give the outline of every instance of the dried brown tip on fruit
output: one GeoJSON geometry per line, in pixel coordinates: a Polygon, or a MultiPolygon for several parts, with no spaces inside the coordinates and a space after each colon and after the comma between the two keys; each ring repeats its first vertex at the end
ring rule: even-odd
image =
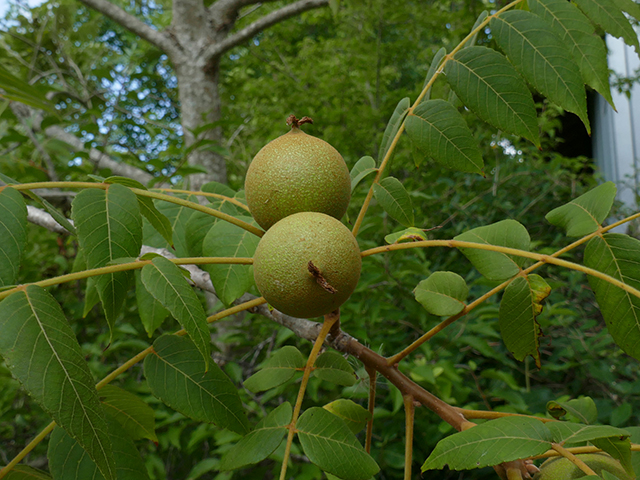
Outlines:
{"type": "Polygon", "coordinates": [[[325,290],[329,293],[334,294],[338,292],[334,287],[330,285],[322,275],[319,269],[314,265],[312,261],[308,261],[308,270],[315,278],[318,284],[325,290]]]}
{"type": "Polygon", "coordinates": [[[313,121],[310,117],[306,116],[302,117],[301,119],[297,119],[297,117],[293,114],[288,117],[286,122],[288,126],[294,127],[298,127],[303,124],[308,123],[313,123],[313,121]]]}

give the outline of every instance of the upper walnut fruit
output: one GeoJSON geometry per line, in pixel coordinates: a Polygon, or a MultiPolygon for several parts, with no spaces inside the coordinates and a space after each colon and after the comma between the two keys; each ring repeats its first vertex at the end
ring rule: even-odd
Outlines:
{"type": "Polygon", "coordinates": [[[290,131],[267,144],[257,154],[250,165],[245,180],[245,190],[248,206],[256,222],[266,230],[281,219],[295,213],[307,211],[324,213],[338,219],[342,217],[347,209],[351,194],[351,185],[349,171],[343,158],[337,150],[326,142],[303,132],[299,127],[303,123],[312,122],[306,117],[300,120],[291,115],[288,121],[292,127],[290,131]]]}

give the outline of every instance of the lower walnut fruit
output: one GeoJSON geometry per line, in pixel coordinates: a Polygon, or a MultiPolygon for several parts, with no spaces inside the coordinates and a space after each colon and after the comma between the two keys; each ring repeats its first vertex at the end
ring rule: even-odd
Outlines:
{"type": "Polygon", "coordinates": [[[347,300],[354,290],[359,280],[361,269],[361,258],[358,245],[350,230],[338,220],[322,213],[312,212],[301,212],[284,218],[271,227],[261,239],[254,256],[254,276],[257,288],[271,306],[288,315],[301,318],[310,318],[325,315],[335,310],[347,300]]]}

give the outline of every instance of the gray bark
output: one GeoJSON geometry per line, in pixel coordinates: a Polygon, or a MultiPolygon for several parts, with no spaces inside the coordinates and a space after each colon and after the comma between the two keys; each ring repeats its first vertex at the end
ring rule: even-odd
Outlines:
{"type": "MultiPolygon", "coordinates": [[[[172,24],[164,31],[155,30],[107,0],[80,0],[156,46],[168,55],[174,65],[178,83],[182,126],[186,147],[190,146],[201,139],[214,141],[219,145],[223,145],[222,132],[219,126],[206,129],[198,135],[192,134],[195,129],[220,120],[221,103],[218,88],[220,56],[232,48],[245,42],[261,31],[286,19],[308,10],[328,5],[328,0],[299,0],[266,15],[239,31],[231,33],[240,9],[245,6],[259,3],[259,0],[217,0],[206,10],[202,0],[174,0],[172,24]]],[[[225,183],[227,179],[225,160],[221,155],[205,148],[201,149],[196,148],[189,156],[189,164],[204,167],[208,173],[195,175],[190,178],[192,189],[198,189],[205,183],[212,180],[225,183]]]]}

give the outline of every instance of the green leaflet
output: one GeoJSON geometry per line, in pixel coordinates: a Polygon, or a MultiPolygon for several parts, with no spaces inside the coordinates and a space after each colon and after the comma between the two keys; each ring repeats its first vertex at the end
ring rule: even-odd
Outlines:
{"type": "Polygon", "coordinates": [[[356,382],[356,376],[354,370],[346,359],[338,353],[333,351],[326,351],[318,357],[314,366],[313,374],[320,379],[344,386],[353,386],[356,382]]]}
{"type": "Polygon", "coordinates": [[[618,6],[611,0],[574,0],[578,6],[592,22],[600,26],[608,33],[616,37],[624,39],[625,43],[636,48],[636,52],[640,52],[640,47],[637,34],[618,6]]]}
{"type": "MultiPolygon", "coordinates": [[[[454,240],[508,247],[528,251],[530,246],[530,238],[526,228],[515,220],[504,220],[493,224],[473,229],[456,236],[454,240]]],[[[467,248],[458,248],[466,256],[482,275],[491,280],[505,280],[512,277],[518,273],[525,260],[523,257],[512,256],[497,252],[467,248]]]]}
{"type": "Polygon", "coordinates": [[[146,438],[155,442],[159,442],[155,432],[155,415],[154,410],[150,407],[136,395],[113,385],[106,385],[99,390],[99,396],[105,410],[110,415],[117,421],[125,432],[134,440],[146,438]]]}
{"type": "MultiPolygon", "coordinates": [[[[193,209],[180,205],[164,201],[155,201],[156,209],[169,220],[173,234],[172,235],[174,249],[177,257],[189,257],[189,250],[187,244],[186,225],[194,211],[193,209]]],[[[155,228],[145,229],[144,244],[159,248],[165,248],[169,247],[169,243],[159,234],[155,228]]],[[[176,193],[175,197],[190,201],[197,202],[197,197],[192,195],[189,196],[176,193]]]]}
{"type": "Polygon", "coordinates": [[[460,276],[452,272],[434,272],[426,279],[421,281],[413,291],[417,301],[430,313],[439,316],[449,316],[459,314],[465,306],[465,301],[468,295],[469,290],[464,279],[460,276]]]}
{"type": "Polygon", "coordinates": [[[531,140],[535,145],[539,146],[539,136],[536,110],[531,93],[522,78],[504,56],[489,48],[476,46],[460,50],[445,64],[445,72],[447,81],[464,104],[483,120],[502,130],[531,140]]]}
{"type": "Polygon", "coordinates": [[[250,391],[255,393],[267,390],[283,384],[293,378],[297,370],[305,367],[306,361],[298,349],[292,346],[285,346],[273,353],[259,371],[244,381],[244,386],[250,391]]]}
{"type": "Polygon", "coordinates": [[[287,431],[286,426],[291,422],[292,416],[292,408],[290,402],[285,402],[272,411],[262,420],[257,424],[255,429],[249,433],[237,444],[234,447],[227,451],[221,461],[220,468],[221,471],[231,470],[257,463],[265,459],[275,451],[281,443],[287,431]]]}
{"type": "MultiPolygon", "coordinates": [[[[446,54],[446,49],[442,46],[436,53],[433,58],[428,71],[423,85],[423,90],[431,80],[437,71],[441,64],[446,54]]],[[[422,101],[426,101],[430,99],[431,87],[425,94],[422,101]]]]}
{"type": "Polygon", "coordinates": [[[578,444],[600,438],[615,437],[627,437],[631,434],[625,430],[607,425],[588,425],[570,422],[550,422],[546,425],[551,432],[553,441],[557,443],[569,444],[578,444]]]}
{"type": "Polygon", "coordinates": [[[27,236],[26,226],[27,224],[27,209],[21,194],[13,188],[7,187],[0,191],[0,237],[3,241],[0,241],[0,287],[14,285],[17,279],[18,272],[23,251],[26,244],[27,236]]]}
{"type": "Polygon", "coordinates": [[[530,0],[529,5],[531,12],[543,18],[551,24],[554,30],[564,44],[569,46],[573,57],[578,65],[584,82],[596,90],[614,107],[610,89],[606,47],[603,39],[595,34],[595,30],[589,19],[582,14],[575,4],[561,0],[530,0]]]}
{"type": "MultiPolygon", "coordinates": [[[[616,343],[629,355],[640,360],[640,298],[633,295],[603,280],[589,276],[589,282],[595,294],[602,314],[606,322],[609,332],[616,343]]],[[[596,236],[588,242],[584,255],[584,261],[586,266],[607,274],[635,288],[640,288],[640,241],[626,235],[609,233],[602,236],[596,236]]]]}
{"type": "Polygon", "coordinates": [[[440,441],[422,466],[422,471],[434,469],[442,469],[447,464],[451,470],[463,470],[480,468],[514,460],[542,454],[550,448],[552,440],[551,432],[543,423],[536,419],[525,417],[505,417],[496,420],[492,420],[464,431],[449,436],[440,441]]]}
{"type": "Polygon", "coordinates": [[[14,293],[0,303],[0,354],[13,374],[23,385],[29,393],[59,425],[63,428],[84,448],[91,459],[95,462],[106,479],[116,480],[116,467],[104,417],[92,377],[74,333],[68,323],[60,306],[52,296],[40,287],[31,285],[24,290],[14,293]]]}
{"type": "Polygon", "coordinates": [[[134,272],[135,278],[135,288],[136,300],[141,321],[150,339],[158,327],[159,328],[164,321],[169,315],[169,311],[157,300],[148,292],[141,279],[141,271],[134,272]]]}
{"type": "Polygon", "coordinates": [[[351,400],[347,399],[339,399],[323,406],[324,409],[341,418],[351,431],[355,434],[360,432],[371,418],[369,411],[351,400]]]}
{"type": "Polygon", "coordinates": [[[392,142],[400,128],[409,110],[411,103],[409,98],[405,97],[399,101],[386,127],[378,153],[378,163],[381,163],[385,157],[390,147],[392,142]]]}
{"type": "MultiPolygon", "coordinates": [[[[632,478],[635,477],[632,459],[631,442],[628,436],[614,436],[610,437],[600,438],[591,440],[591,443],[596,447],[601,449],[619,461],[625,470],[632,478]]],[[[631,432],[626,431],[627,435],[631,432]]]]}
{"type": "MultiPolygon", "coordinates": [[[[261,238],[237,226],[224,221],[217,221],[209,230],[203,241],[202,249],[205,256],[214,257],[252,257],[261,238]]],[[[202,266],[211,275],[211,280],[216,290],[216,294],[227,307],[235,300],[241,296],[254,285],[253,268],[249,265],[232,265],[214,264],[202,266]]],[[[257,225],[251,217],[241,216],[237,218],[253,225],[257,225]]]]}
{"type": "MultiPolygon", "coordinates": [[[[173,247],[172,231],[171,224],[166,216],[159,212],[154,203],[152,198],[139,195],[137,195],[138,203],[141,213],[164,239],[173,247]]],[[[143,184],[135,180],[126,177],[112,176],[105,179],[103,183],[118,184],[131,188],[135,188],[143,190],[148,190],[143,184]]]]}
{"type": "MultiPolygon", "coordinates": [[[[51,435],[48,452],[49,468],[54,478],[62,480],[105,480],[96,465],[76,441],[60,428],[56,427],[51,435]]],[[[109,437],[112,444],[115,458],[115,469],[118,480],[148,480],[148,474],[144,462],[133,441],[122,429],[119,423],[114,419],[107,416],[107,422],[109,430],[109,437]]]]}
{"type": "Polygon", "coordinates": [[[581,237],[594,232],[600,227],[602,223],[608,216],[617,192],[617,188],[613,182],[606,182],[564,205],[556,208],[547,214],[544,218],[552,224],[564,228],[568,236],[573,237],[581,237]]]}
{"type": "Polygon", "coordinates": [[[423,102],[415,108],[413,112],[408,115],[405,121],[406,132],[416,147],[448,168],[473,173],[483,173],[483,162],[481,153],[475,140],[465,121],[456,108],[444,100],[437,99],[423,102]]]}
{"type": "Polygon", "coordinates": [[[185,277],[179,267],[164,257],[157,257],[152,260],[152,264],[144,266],[141,273],[141,280],[148,292],[169,311],[186,331],[200,352],[206,365],[210,365],[210,336],[207,323],[207,317],[200,301],[185,277]]]}
{"type": "Polygon", "coordinates": [[[414,217],[413,206],[410,195],[399,180],[394,177],[388,177],[373,185],[374,196],[385,211],[393,218],[406,227],[410,227],[414,225],[414,217]]]}
{"type": "Polygon", "coordinates": [[[300,417],[297,423],[298,435],[304,452],[311,462],[315,464],[323,470],[345,480],[368,480],[379,471],[379,467],[370,455],[366,453],[364,449],[352,432],[339,417],[322,408],[312,407],[304,412],[300,417]]]}
{"type": "Polygon", "coordinates": [[[539,338],[542,334],[540,327],[536,319],[543,309],[541,302],[550,294],[551,288],[541,276],[535,274],[531,274],[525,277],[519,277],[513,280],[506,288],[500,304],[499,317],[499,324],[501,335],[506,346],[518,361],[522,361],[528,355],[532,355],[539,369],[541,365],[539,349],[539,338]]]}
{"type": "Polygon", "coordinates": [[[388,244],[400,243],[416,241],[428,240],[424,230],[413,227],[408,228],[385,236],[385,242],[388,244]]]}
{"type": "MultiPolygon", "coordinates": [[[[89,189],[81,191],[74,199],[72,205],[72,214],[77,232],[79,244],[84,253],[88,268],[92,269],[105,266],[116,259],[124,257],[135,257],[139,255],[142,243],[142,222],[136,196],[131,190],[121,185],[113,184],[107,190],[89,189]]],[[[131,272],[119,272],[102,275],[94,282],[102,304],[106,318],[112,332],[115,321],[121,310],[133,276],[131,272]]]]}
{"type": "Polygon", "coordinates": [[[490,27],[498,44],[518,71],[541,93],[563,108],[577,114],[590,133],[590,128],[586,103],[586,95],[580,71],[567,47],[563,45],[548,22],[529,12],[520,10],[505,12],[491,20],[490,27]]]}
{"type": "Polygon", "coordinates": [[[165,335],[158,338],[153,344],[154,352],[146,357],[144,363],[144,373],[152,393],[170,407],[195,420],[212,423],[240,434],[248,433],[249,425],[236,387],[221,369],[211,361],[208,371],[199,351],[190,339],[172,335],[165,335]]]}
{"type": "Polygon", "coordinates": [[[377,171],[375,161],[372,157],[368,156],[364,156],[358,160],[352,169],[350,173],[351,183],[351,190],[352,192],[359,183],[366,177],[372,173],[377,171]]]}

